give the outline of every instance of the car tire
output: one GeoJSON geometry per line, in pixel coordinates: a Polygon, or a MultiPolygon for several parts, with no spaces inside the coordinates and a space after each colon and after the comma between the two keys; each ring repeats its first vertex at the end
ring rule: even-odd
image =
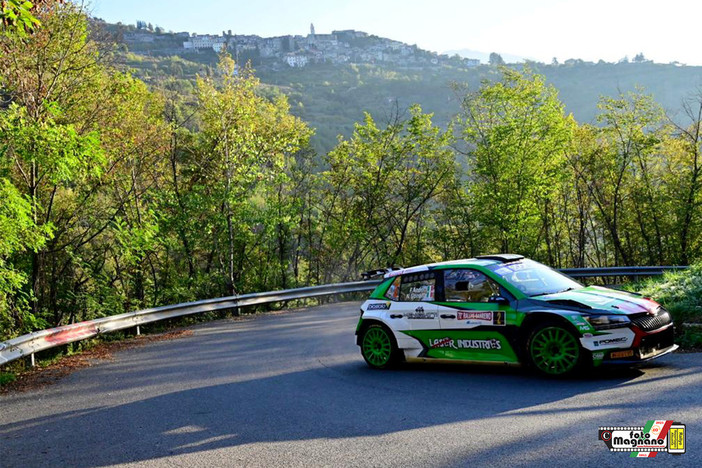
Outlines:
{"type": "Polygon", "coordinates": [[[401,360],[400,356],[401,352],[398,348],[394,337],[391,331],[385,326],[381,324],[375,323],[364,328],[360,342],[362,355],[367,364],[372,368],[377,369],[386,369],[396,366],[401,360]]]}
{"type": "Polygon", "coordinates": [[[525,353],[530,366],[540,374],[551,377],[565,377],[571,375],[581,368],[585,359],[586,351],[581,347],[578,337],[575,332],[565,325],[554,321],[550,321],[536,325],[531,329],[527,339],[525,353]]]}

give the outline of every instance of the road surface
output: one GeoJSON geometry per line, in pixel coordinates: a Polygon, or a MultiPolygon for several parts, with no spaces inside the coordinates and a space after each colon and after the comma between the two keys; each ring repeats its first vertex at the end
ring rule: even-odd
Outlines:
{"type": "Polygon", "coordinates": [[[366,366],[354,341],[353,331],[358,317],[359,303],[343,303],[287,313],[261,316],[242,321],[221,320],[193,327],[194,334],[178,340],[157,342],[117,353],[113,361],[101,361],[43,389],[0,397],[0,465],[4,467],[87,466],[365,466],[615,466],[663,463],[667,466],[702,466],[702,354],[674,354],[640,370],[617,370],[594,376],[562,381],[543,379],[520,369],[467,366],[435,367],[418,364],[391,371],[373,371],[366,366]],[[677,457],[660,452],[656,460],[636,460],[623,453],[610,453],[597,438],[598,425],[643,425],[648,419],[672,419],[687,424],[688,453],[677,457]]]}

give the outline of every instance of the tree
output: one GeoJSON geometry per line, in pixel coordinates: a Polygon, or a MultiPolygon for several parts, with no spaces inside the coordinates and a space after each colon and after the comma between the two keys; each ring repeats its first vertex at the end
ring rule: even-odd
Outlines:
{"type": "Polygon", "coordinates": [[[32,216],[32,206],[20,193],[6,177],[0,177],[0,330],[0,340],[5,340],[23,332],[31,331],[35,326],[43,324],[28,312],[28,300],[32,296],[22,293],[22,289],[27,281],[27,276],[13,265],[13,259],[29,251],[36,251],[42,247],[51,234],[51,227],[38,228],[32,216]]]}
{"type": "Polygon", "coordinates": [[[142,84],[103,65],[100,45],[88,39],[86,16],[70,3],[41,13],[42,28],[25,40],[10,37],[3,40],[3,48],[14,53],[0,56],[0,73],[14,104],[0,113],[0,143],[4,151],[0,169],[29,203],[31,218],[38,228],[51,232],[51,238],[18,258],[14,265],[23,270],[28,280],[34,316],[48,320],[54,325],[113,312],[121,312],[135,303],[144,304],[143,271],[151,266],[150,258],[142,253],[151,248],[149,230],[153,223],[145,194],[157,183],[162,129],[154,122],[154,115],[162,122],[159,104],[142,84]]]}
{"type": "MultiPolygon", "coordinates": [[[[563,105],[558,99],[556,90],[544,83],[544,79],[528,70],[522,72],[503,68],[501,81],[493,83],[485,81],[477,92],[467,93],[463,98],[457,125],[466,148],[467,162],[465,189],[470,195],[475,220],[480,224],[484,251],[522,252],[528,255],[538,255],[544,242],[552,264],[559,263],[552,250],[557,239],[552,208],[558,188],[564,175],[565,156],[571,144],[574,121],[564,114],[563,105]]],[[[459,87],[458,92],[466,91],[459,87]]]]}
{"type": "Polygon", "coordinates": [[[491,52],[489,56],[489,64],[493,66],[500,66],[505,65],[505,61],[503,59],[501,55],[495,52],[491,52]]]}
{"type": "Polygon", "coordinates": [[[219,83],[212,79],[198,78],[198,97],[201,108],[202,130],[202,144],[199,156],[202,169],[200,184],[207,183],[198,188],[206,199],[206,208],[215,215],[209,228],[215,237],[222,236],[223,251],[216,249],[226,276],[226,289],[229,294],[235,293],[247,260],[247,250],[251,248],[250,239],[257,209],[250,205],[262,184],[272,182],[284,166],[286,155],[292,154],[306,144],[311,131],[300,120],[290,115],[287,100],[283,95],[272,102],[258,95],[260,84],[249,67],[238,67],[229,55],[223,53],[218,69],[221,79],[219,83]]]}
{"type": "Polygon", "coordinates": [[[419,106],[413,106],[406,121],[397,115],[385,128],[379,128],[371,116],[366,114],[364,125],[357,124],[350,140],[340,141],[336,148],[327,155],[328,170],[322,176],[324,194],[320,204],[324,234],[325,257],[329,269],[344,271],[343,278],[353,277],[360,269],[389,265],[422,263],[435,255],[428,233],[435,227],[433,217],[436,207],[436,199],[455,172],[450,132],[443,132],[431,123],[431,115],[423,114],[419,106]]]}
{"type": "Polygon", "coordinates": [[[599,103],[600,113],[597,120],[604,125],[598,130],[597,143],[592,152],[587,158],[587,169],[582,175],[587,177],[587,184],[601,221],[614,248],[614,262],[629,265],[644,262],[651,264],[663,264],[667,255],[666,236],[668,231],[661,187],[661,161],[658,149],[662,137],[660,132],[663,118],[662,108],[650,97],[640,90],[613,98],[603,97],[599,103]]]}
{"type": "Polygon", "coordinates": [[[698,92],[695,96],[686,99],[682,106],[688,124],[681,124],[674,118],[667,118],[673,129],[663,141],[664,153],[666,157],[665,165],[664,186],[671,202],[674,223],[673,230],[677,238],[676,254],[673,259],[678,264],[687,265],[700,256],[701,249],[700,238],[702,231],[702,92],[698,92]]]}

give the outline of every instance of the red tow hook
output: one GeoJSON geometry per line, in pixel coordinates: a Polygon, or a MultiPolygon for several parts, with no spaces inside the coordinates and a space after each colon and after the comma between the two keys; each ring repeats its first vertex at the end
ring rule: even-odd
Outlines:
{"type": "Polygon", "coordinates": [[[632,347],[639,347],[642,337],[653,335],[668,329],[670,325],[663,327],[651,332],[647,332],[634,325],[630,327],[635,334],[635,338],[633,342],[632,347]]]}
{"type": "Polygon", "coordinates": [[[642,339],[643,337],[648,335],[648,333],[635,326],[632,326],[631,328],[635,335],[635,337],[633,341],[632,347],[639,347],[642,339]]]}

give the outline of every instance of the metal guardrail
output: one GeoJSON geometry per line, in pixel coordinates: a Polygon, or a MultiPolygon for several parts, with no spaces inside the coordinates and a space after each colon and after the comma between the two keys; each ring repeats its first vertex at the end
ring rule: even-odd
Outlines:
{"type": "Polygon", "coordinates": [[[152,308],[116,315],[35,332],[0,343],[0,366],[24,356],[29,356],[34,366],[34,353],[96,336],[100,334],[121,330],[171,318],[212,311],[269,303],[373,290],[382,280],[371,280],[309,287],[294,289],[249,294],[211,299],[152,308]]]}
{"type": "MultiPolygon", "coordinates": [[[[141,325],[171,318],[212,311],[262,304],[373,290],[382,280],[363,281],[343,283],[225,297],[151,308],[92,320],[35,332],[0,343],[0,366],[28,355],[34,366],[34,353],[96,336],[100,334],[136,327],[138,332],[141,325]]],[[[594,277],[617,277],[630,276],[634,277],[660,275],[667,271],[681,270],[688,267],[674,266],[658,266],[654,267],[627,267],[562,269],[558,271],[575,278],[594,277]]]]}

